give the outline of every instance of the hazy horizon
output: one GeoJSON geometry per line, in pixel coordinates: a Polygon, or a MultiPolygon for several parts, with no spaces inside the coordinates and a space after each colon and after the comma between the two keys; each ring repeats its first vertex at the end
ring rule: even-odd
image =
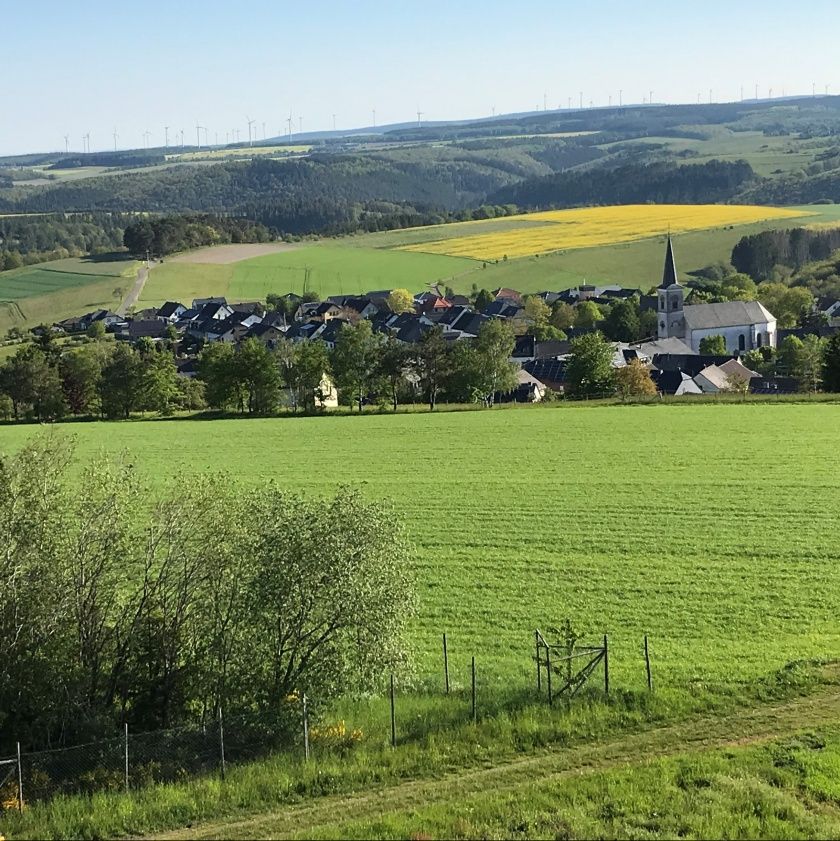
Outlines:
{"type": "Polygon", "coordinates": [[[257,139],[285,134],[290,111],[295,132],[328,131],[355,128],[376,125],[415,121],[418,109],[426,120],[476,119],[492,115],[580,105],[618,104],[620,89],[625,104],[640,103],[652,93],[654,103],[694,102],[731,101],[754,97],[757,83],[759,98],[812,94],[840,93],[840,70],[833,58],[833,23],[840,23],[840,7],[826,0],[809,3],[807,17],[791,18],[779,0],[733,4],[712,0],[701,8],[679,9],[658,0],[630,10],[614,0],[603,3],[596,18],[582,9],[536,0],[512,6],[495,0],[449,4],[439,0],[395,6],[368,0],[351,5],[326,1],[313,11],[295,7],[286,11],[258,0],[241,12],[219,0],[207,0],[199,14],[151,0],[140,9],[114,7],[100,0],[89,0],[81,15],[77,6],[38,1],[7,10],[6,68],[14,72],[4,98],[11,107],[0,131],[0,155],[63,150],[66,134],[72,151],[82,151],[82,135],[90,132],[90,151],[113,150],[115,129],[118,148],[142,148],[147,130],[149,147],[163,146],[166,125],[172,146],[183,128],[187,145],[195,143],[195,124],[206,125],[210,144],[230,142],[237,128],[240,142],[248,138],[246,117],[254,120],[257,139]]]}

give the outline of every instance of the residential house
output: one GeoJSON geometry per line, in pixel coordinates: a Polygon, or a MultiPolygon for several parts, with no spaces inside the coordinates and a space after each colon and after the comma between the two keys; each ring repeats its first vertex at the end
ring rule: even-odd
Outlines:
{"type": "Polygon", "coordinates": [[[688,374],[678,370],[665,371],[657,370],[651,371],[651,377],[660,393],[677,396],[688,394],[701,394],[702,390],[688,374]]]}
{"type": "Polygon", "coordinates": [[[128,323],[127,334],[128,341],[135,342],[142,338],[149,338],[156,341],[167,338],[170,325],[161,319],[154,318],[150,319],[134,320],[128,323]]]}
{"type": "Polygon", "coordinates": [[[187,311],[187,308],[179,302],[167,301],[157,310],[157,317],[172,323],[174,323],[181,319],[187,311]]]}

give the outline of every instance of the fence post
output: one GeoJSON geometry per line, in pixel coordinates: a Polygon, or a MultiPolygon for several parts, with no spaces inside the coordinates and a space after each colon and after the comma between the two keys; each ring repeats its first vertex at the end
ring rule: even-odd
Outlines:
{"type": "Polygon", "coordinates": [[[124,725],[124,763],[125,785],[125,791],[127,795],[129,792],[129,731],[128,724],[127,721],[124,725]]]}
{"type": "Polygon", "coordinates": [[[444,666],[445,688],[446,693],[450,694],[450,686],[448,662],[447,636],[445,632],[443,635],[443,648],[444,666]]]}
{"type": "Polygon", "coordinates": [[[540,652],[539,631],[535,629],[535,645],[536,659],[537,681],[537,690],[538,694],[541,694],[541,671],[540,652]]]}
{"type": "Polygon", "coordinates": [[[221,705],[219,708],[219,735],[220,757],[220,764],[221,778],[224,782],[226,770],[226,766],[224,742],[224,736],[223,713],[221,705]]]}
{"type": "Polygon", "coordinates": [[[547,683],[548,699],[549,705],[553,705],[552,683],[551,666],[550,647],[546,644],[546,657],[547,679],[547,683]]]}
{"type": "Polygon", "coordinates": [[[23,788],[21,755],[20,742],[17,742],[16,745],[18,781],[18,804],[19,812],[23,813],[24,803],[23,788]]]}
{"type": "Polygon", "coordinates": [[[392,747],[396,747],[396,729],[395,706],[395,699],[394,676],[391,672],[390,681],[390,716],[391,728],[391,743],[392,747]]]}
{"type": "Polygon", "coordinates": [[[473,656],[471,663],[471,677],[472,699],[472,715],[473,723],[477,723],[476,687],[476,673],[475,656],[473,656]]]}
{"type": "Polygon", "coordinates": [[[650,661],[649,653],[648,636],[644,635],[644,650],[646,666],[647,682],[648,690],[652,692],[652,679],[650,661]]]}
{"type": "Polygon", "coordinates": [[[603,647],[604,655],[604,682],[605,694],[609,695],[609,675],[608,652],[608,638],[605,633],[603,647]]]}
{"type": "Polygon", "coordinates": [[[303,720],[304,749],[305,761],[309,761],[310,757],[309,732],[307,703],[306,694],[303,693],[302,698],[303,720]]]}

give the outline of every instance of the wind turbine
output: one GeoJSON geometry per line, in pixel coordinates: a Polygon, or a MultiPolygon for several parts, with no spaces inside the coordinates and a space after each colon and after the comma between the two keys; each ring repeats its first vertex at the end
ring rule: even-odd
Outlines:
{"type": "Polygon", "coordinates": [[[148,129],[143,132],[144,144],[144,148],[148,149],[148,139],[151,135],[151,133],[148,129]]]}
{"type": "Polygon", "coordinates": [[[169,126],[165,126],[165,148],[168,149],[169,143],[168,136],[169,126]]]}
{"type": "Polygon", "coordinates": [[[376,126],[376,108],[372,109],[373,127],[375,130],[376,126]]]}
{"type": "Polygon", "coordinates": [[[334,112],[332,115],[333,127],[333,131],[336,131],[336,115],[334,112]]]}
{"type": "Polygon", "coordinates": [[[422,120],[423,112],[419,110],[417,112],[418,125],[418,129],[422,127],[422,120]]]}
{"type": "Polygon", "coordinates": [[[567,101],[568,109],[571,110],[571,104],[572,98],[568,96],[567,101]]]}
{"type": "Polygon", "coordinates": [[[287,119],[288,127],[288,138],[290,145],[292,141],[292,123],[293,119],[291,111],[287,119]]]}
{"type": "Polygon", "coordinates": [[[649,92],[649,104],[653,104],[653,90],[652,90],[650,91],[649,92]]]}
{"type": "Polygon", "coordinates": [[[116,153],[117,149],[117,142],[118,136],[117,131],[115,126],[113,133],[114,145],[114,150],[116,153]]]}
{"type": "Polygon", "coordinates": [[[265,142],[266,138],[266,124],[264,121],[262,124],[263,139],[265,142]]]}
{"type": "Polygon", "coordinates": [[[89,154],[90,152],[90,132],[89,132],[82,138],[85,142],[85,148],[87,153],[89,154]]]}
{"type": "Polygon", "coordinates": [[[183,148],[185,144],[184,141],[184,135],[185,133],[183,129],[180,130],[181,142],[181,147],[183,148]]]}
{"type": "Polygon", "coordinates": [[[64,135],[65,145],[65,152],[69,154],[69,135],[64,135]]]}
{"type": "Polygon", "coordinates": [[[202,127],[203,132],[204,130],[205,140],[205,146],[209,145],[208,135],[208,131],[207,127],[202,127]]]}
{"type": "Polygon", "coordinates": [[[583,108],[583,91],[579,92],[579,107],[582,111],[583,108]]]}
{"type": "Polygon", "coordinates": [[[249,141],[249,146],[252,146],[252,126],[255,122],[255,120],[251,119],[246,115],[246,119],[248,127],[249,141]]]}
{"type": "Polygon", "coordinates": [[[199,149],[201,148],[201,144],[200,133],[202,127],[197,123],[196,126],[197,148],[199,149]]]}
{"type": "Polygon", "coordinates": [[[543,112],[547,111],[547,92],[544,92],[543,101],[543,112]]]}
{"type": "Polygon", "coordinates": [[[493,106],[491,108],[491,113],[492,117],[495,117],[496,112],[496,108],[497,107],[493,106]]]}
{"type": "Polygon", "coordinates": [[[623,104],[623,89],[620,89],[619,94],[619,106],[621,107],[623,104]]]}

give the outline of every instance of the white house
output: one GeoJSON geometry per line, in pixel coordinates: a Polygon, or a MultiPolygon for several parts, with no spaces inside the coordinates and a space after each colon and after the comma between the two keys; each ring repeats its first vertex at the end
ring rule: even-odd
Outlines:
{"type": "Polygon", "coordinates": [[[684,341],[694,352],[698,352],[702,338],[719,335],[725,338],[727,352],[745,351],[764,346],[776,347],[777,341],[776,318],[758,301],[736,301],[710,304],[684,305],[684,289],[678,280],[671,239],[669,235],[662,283],[658,289],[658,334],[660,339],[675,337],[684,341]]]}

